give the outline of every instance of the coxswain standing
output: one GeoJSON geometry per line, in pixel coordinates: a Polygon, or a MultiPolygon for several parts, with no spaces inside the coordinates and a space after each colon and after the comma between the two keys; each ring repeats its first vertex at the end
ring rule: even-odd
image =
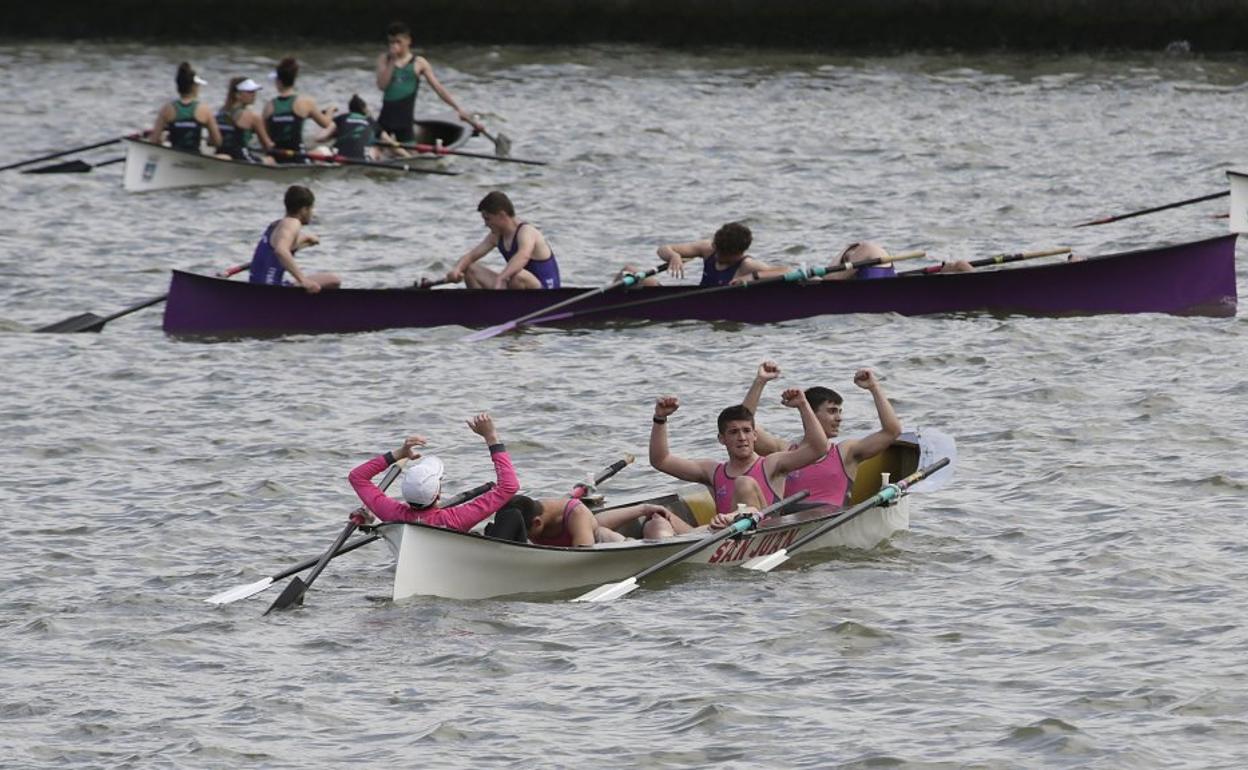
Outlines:
{"type": "Polygon", "coordinates": [[[207,128],[212,146],[220,146],[222,139],[217,123],[210,108],[198,101],[199,86],[207,84],[196,73],[189,63],[184,62],[179,65],[175,78],[179,98],[163,105],[159,112],[147,140],[154,144],[162,144],[167,129],[170,147],[199,154],[203,129],[207,128]]]}
{"type": "Polygon", "coordinates": [[[266,104],[263,113],[269,134],[278,151],[279,158],[289,158],[296,162],[304,162],[303,128],[305,120],[310,119],[323,129],[330,129],[334,125],[330,117],[335,108],[331,107],[321,111],[313,98],[296,93],[295,84],[299,71],[299,65],[296,59],[288,57],[280,61],[273,75],[277,89],[277,96],[266,104]]]}
{"type": "Polygon", "coordinates": [[[425,79],[437,95],[477,132],[484,132],[484,126],[460,106],[452,94],[440,83],[427,59],[411,51],[412,38],[410,29],[405,23],[395,22],[387,27],[388,50],[379,56],[376,71],[376,81],[378,88],[383,90],[382,108],[378,120],[381,128],[402,143],[415,142],[414,123],[414,110],[421,76],[425,79]]]}

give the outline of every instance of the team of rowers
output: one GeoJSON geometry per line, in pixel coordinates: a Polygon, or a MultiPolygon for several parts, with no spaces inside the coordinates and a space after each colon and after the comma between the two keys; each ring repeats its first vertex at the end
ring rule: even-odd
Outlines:
{"type": "Polygon", "coordinates": [[[728,527],[738,516],[757,511],[801,490],[809,493],[805,502],[840,507],[848,505],[859,464],[889,448],[903,428],[874,372],[865,368],[855,372],[853,383],[871,394],[881,427],[863,438],[837,441],[843,417],[843,397],[826,386],[784,389],[780,403],[799,412],[803,434],[795,443],[782,440],[759,426],[754,417],[766,386],[782,374],[775,361],[763,361],[742,403],[725,408],[717,418],[718,440],[728,454],[725,461],[677,456],[669,450],[668,422],[681,406],[676,396],[662,396],[655,402],[649,442],[649,460],[653,468],[676,478],[705,485],[713,496],[716,514],[700,527],[661,505],[643,504],[593,513],[577,495],[537,499],[517,494],[520,487],[514,467],[489,414],[479,414],[467,421],[470,429],[485,440],[495,469],[496,485],[486,493],[461,505],[438,508],[445,466],[437,456],[422,456],[418,448],[428,444],[425,436],[411,435],[396,449],[371,459],[350,471],[348,479],[369,512],[385,522],[417,522],[466,532],[494,515],[495,521],[486,532],[492,536],[554,546],[577,547],[627,539],[618,530],[641,520],[642,537],[656,539],[728,527]],[[370,480],[396,462],[408,460],[401,482],[402,502],[389,497],[370,480]]]}
{"type": "Polygon", "coordinates": [[[426,58],[413,54],[411,31],[404,23],[395,22],[387,29],[388,50],[379,56],[376,67],[376,85],[382,92],[382,110],[374,119],[359,94],[351,96],[346,113],[335,116],[336,107],[321,109],[314,98],[296,92],[299,63],[293,56],[282,59],[271,76],[277,93],[257,114],[252,108],[263,87],[251,78],[239,76],[230,79],[224,104],[216,113],[199,99],[199,87],[207,84],[187,62],[181,63],[175,76],[178,97],[160,108],[148,141],[199,153],[205,132],[217,157],[272,164],[279,161],[300,163],[323,156],[338,156],[360,160],[379,159],[383,154],[408,155],[406,146],[415,141],[414,111],[421,78],[464,121],[481,133],[485,126],[459,105],[453,95],[440,83],[426,58]],[[316,145],[334,144],[332,152],[318,148],[305,151],[303,140],[304,125],[309,119],[323,130],[314,139],[316,145]]]}
{"type": "MultiPolygon", "coordinates": [[[[556,289],[561,287],[560,269],[552,247],[538,228],[518,217],[510,197],[500,191],[490,191],[476,206],[488,233],[478,243],[462,255],[439,283],[464,283],[471,289],[556,289]],[[480,263],[483,258],[496,250],[505,262],[498,271],[480,263]]],[[[285,217],[268,224],[252,256],[250,282],[274,285],[290,283],[312,293],[341,286],[341,278],[332,272],[308,273],[294,259],[298,249],[318,244],[320,240],[301,229],[311,221],[316,196],[305,186],[293,185],[284,193],[285,217]]],[[[753,233],[742,223],[723,224],[710,239],[662,245],[657,251],[672,276],[683,277],[685,261],[698,258],[702,259],[701,287],[740,284],[783,275],[793,268],[768,265],[749,255],[753,233]]],[[[853,243],[843,251],[837,261],[846,269],[825,275],[821,280],[857,280],[895,276],[893,265],[887,263],[888,253],[876,243],[853,243]]],[[[941,272],[966,272],[974,269],[967,261],[944,262],[941,272]]],[[[626,265],[620,274],[642,275],[634,265],[626,265]]],[[[658,281],[648,276],[640,284],[653,285],[658,281]]]]}

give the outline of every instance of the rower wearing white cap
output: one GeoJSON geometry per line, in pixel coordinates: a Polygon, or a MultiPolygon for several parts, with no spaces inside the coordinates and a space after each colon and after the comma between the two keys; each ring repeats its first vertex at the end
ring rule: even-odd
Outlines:
{"type": "Polygon", "coordinates": [[[207,128],[212,146],[220,146],[222,139],[216,121],[210,108],[198,101],[199,86],[207,83],[195,73],[189,62],[182,62],[178,68],[175,80],[179,97],[163,106],[159,111],[154,126],[147,139],[154,144],[161,144],[167,129],[170,144],[173,148],[199,153],[203,129],[207,128]]]}
{"type": "Polygon", "coordinates": [[[444,470],[443,462],[435,456],[423,456],[414,450],[428,442],[422,435],[409,436],[398,449],[367,461],[351,471],[348,478],[364,505],[382,521],[417,522],[466,532],[499,510],[519,489],[517,477],[504,445],[499,441],[492,419],[487,413],[481,413],[466,422],[468,427],[486,441],[495,468],[497,484],[490,491],[464,504],[445,508],[438,508],[444,470]],[[391,499],[370,480],[392,464],[403,459],[415,460],[405,470],[401,486],[404,503],[391,499]]]}
{"type": "MultiPolygon", "coordinates": [[[[256,102],[257,94],[263,87],[250,78],[235,77],[230,80],[224,105],[215,115],[223,142],[218,147],[218,157],[253,162],[257,160],[249,150],[253,135],[267,152],[275,146],[268,134],[264,121],[259,114],[248,108],[256,102]]],[[[274,162],[270,155],[264,155],[264,161],[270,164],[274,162]]]]}

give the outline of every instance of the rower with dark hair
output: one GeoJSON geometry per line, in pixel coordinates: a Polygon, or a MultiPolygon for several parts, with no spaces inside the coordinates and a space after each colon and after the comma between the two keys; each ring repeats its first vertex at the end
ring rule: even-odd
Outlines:
{"type": "Polygon", "coordinates": [[[388,50],[379,56],[376,71],[376,81],[378,88],[383,90],[382,108],[378,120],[381,127],[400,142],[410,143],[415,141],[414,126],[414,109],[421,76],[425,79],[437,95],[454,110],[460,119],[468,123],[478,132],[484,132],[484,126],[458,104],[454,97],[437,79],[430,64],[424,57],[416,55],[411,50],[412,38],[410,29],[405,23],[393,22],[387,28],[388,50]]]}
{"type": "Polygon", "coordinates": [[[335,289],[341,285],[341,279],[335,274],[325,272],[306,274],[294,260],[294,253],[303,248],[317,245],[320,241],[315,235],[302,231],[302,226],[308,224],[311,220],[315,198],[310,189],[299,185],[291,185],[284,196],[286,216],[269,224],[256,246],[250,266],[250,283],[273,285],[289,285],[283,278],[288,271],[308,293],[317,293],[324,289],[335,289]]]}
{"type": "Polygon", "coordinates": [[[311,119],[324,130],[334,126],[329,116],[335,109],[330,107],[323,111],[319,109],[315,100],[308,96],[296,94],[295,85],[299,70],[299,63],[292,57],[286,57],[279,62],[272,76],[276,81],[277,95],[265,105],[263,115],[270,136],[277,149],[284,151],[279,157],[285,157],[294,162],[307,162],[304,157],[303,132],[304,120],[311,119]]]}
{"type": "MultiPolygon", "coordinates": [[[[699,286],[706,287],[741,283],[781,274],[788,268],[771,267],[746,254],[752,243],[752,233],[746,225],[738,222],[731,222],[720,227],[711,238],[692,242],[665,244],[660,246],[657,251],[658,256],[668,263],[668,274],[677,278],[684,278],[684,260],[702,258],[702,275],[699,286]]],[[[634,265],[626,265],[620,274],[639,272],[644,269],[634,265]]],[[[642,285],[651,286],[659,285],[658,279],[651,277],[642,281],[642,285]]]]}
{"type": "MultiPolygon", "coordinates": [[[[719,529],[731,523],[740,504],[757,511],[780,499],[785,476],[818,460],[826,452],[827,438],[804,393],[795,387],[784,391],[781,404],[799,410],[805,434],[801,442],[789,450],[776,452],[764,457],[754,450],[757,439],[753,411],[744,405],[736,405],[722,410],[717,419],[718,440],[727,450],[728,461],[719,463],[709,459],[690,459],[671,454],[668,443],[667,421],[679,408],[679,399],[673,396],[660,397],[656,402],[650,436],[649,457],[652,467],[682,480],[706,484],[715,499],[717,513],[708,529],[719,529]]],[[[691,527],[677,516],[665,519],[654,517],[647,523],[646,537],[659,537],[691,531],[691,527]]]]}
{"type": "Polygon", "coordinates": [[[392,144],[394,139],[386,131],[380,130],[378,124],[369,114],[367,104],[358,94],[353,94],[348,104],[348,113],[336,115],[333,121],[333,127],[319,136],[316,141],[323,143],[333,140],[336,154],[352,159],[363,160],[376,160],[378,156],[377,148],[372,145],[380,133],[380,139],[383,143],[392,144]]]}
{"type": "MultiPolygon", "coordinates": [[[[265,122],[259,114],[248,108],[255,103],[257,92],[263,88],[250,77],[233,77],[229,82],[225,103],[215,116],[217,121],[222,140],[217,148],[219,157],[252,162],[258,161],[251,151],[251,140],[254,135],[266,151],[274,146],[268,134],[265,122]]],[[[262,161],[270,164],[274,162],[271,156],[265,154],[262,161]]]]}
{"type": "Polygon", "coordinates": [[[147,139],[154,144],[162,144],[166,130],[171,148],[199,153],[204,129],[208,131],[211,144],[215,147],[221,144],[222,138],[211,109],[198,101],[199,86],[207,84],[186,61],[179,65],[175,78],[178,98],[162,106],[147,139]]]}
{"type": "Polygon", "coordinates": [[[516,495],[498,513],[495,520],[499,528],[486,531],[486,535],[502,536],[505,530],[509,533],[506,539],[527,540],[539,545],[562,547],[592,546],[596,543],[619,542],[627,539],[615,529],[642,517],[671,517],[673,513],[662,506],[646,503],[607,510],[594,514],[579,498],[563,497],[535,499],[524,495],[516,495]]]}
{"type": "MultiPolygon", "coordinates": [[[[807,502],[819,502],[837,506],[847,506],[860,463],[885,451],[902,433],[902,425],[875,374],[869,369],[859,369],[854,376],[854,384],[872,394],[880,424],[880,429],[862,438],[837,441],[843,416],[842,396],[830,388],[819,386],[806,389],[805,394],[828,440],[822,455],[816,462],[787,474],[783,495],[788,496],[802,490],[810,491],[807,502]]],[[[765,386],[780,376],[780,367],[773,361],[763,361],[743,403],[751,409],[756,409],[765,386]]],[[[791,448],[795,446],[778,438],[756,425],[757,439],[754,447],[761,456],[791,448]]]]}
{"type": "Polygon", "coordinates": [[[468,288],[517,289],[556,289],[560,287],[560,274],[555,255],[543,234],[532,224],[518,220],[511,200],[502,191],[491,191],[477,205],[483,221],[489,231],[483,240],[462,256],[445,276],[447,280],[454,283],[464,281],[468,288]],[[477,262],[496,248],[507,262],[499,273],[477,262]]]}

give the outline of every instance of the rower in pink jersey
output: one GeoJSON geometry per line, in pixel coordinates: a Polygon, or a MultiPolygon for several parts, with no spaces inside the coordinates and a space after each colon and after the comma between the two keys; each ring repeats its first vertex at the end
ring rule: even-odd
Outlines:
{"type": "Polygon", "coordinates": [[[519,490],[519,483],[505,446],[499,441],[491,416],[482,412],[467,422],[469,428],[485,440],[494,465],[497,479],[495,487],[483,495],[461,505],[444,508],[435,507],[441,494],[442,462],[434,456],[423,457],[414,450],[428,442],[422,435],[409,436],[398,449],[367,461],[349,472],[349,480],[365,507],[383,521],[417,522],[466,532],[499,510],[519,490]],[[400,459],[416,460],[405,469],[401,485],[404,502],[393,500],[370,480],[400,459]]]}
{"type": "MultiPolygon", "coordinates": [[[[660,397],[656,402],[649,448],[650,463],[654,468],[680,479],[707,485],[715,496],[717,513],[706,529],[719,529],[731,523],[739,503],[757,511],[779,498],[775,491],[782,487],[786,475],[819,459],[825,451],[828,439],[801,389],[791,388],[783,392],[782,405],[799,410],[805,433],[802,441],[793,448],[762,457],[754,450],[757,437],[752,410],[740,404],[721,411],[717,421],[718,439],[728,453],[728,462],[721,463],[708,459],[690,459],[673,455],[668,448],[667,420],[679,407],[679,400],[673,396],[660,397]]],[[[643,532],[647,538],[669,536],[695,530],[678,517],[651,516],[643,532]]]]}
{"type": "MultiPolygon", "coordinates": [[[[874,373],[867,368],[855,372],[854,383],[872,394],[881,426],[879,430],[865,437],[837,442],[843,416],[841,396],[832,389],[819,386],[806,389],[805,394],[828,439],[827,448],[818,461],[790,473],[785,480],[784,495],[790,495],[803,490],[810,491],[807,502],[819,502],[840,507],[847,506],[860,463],[886,450],[901,433],[902,426],[874,373]]],[[[779,366],[774,361],[763,361],[744,401],[747,407],[756,408],[767,384],[781,375],[779,366]]],[[[772,435],[760,427],[755,447],[759,453],[765,455],[791,447],[788,443],[772,435]]]]}

